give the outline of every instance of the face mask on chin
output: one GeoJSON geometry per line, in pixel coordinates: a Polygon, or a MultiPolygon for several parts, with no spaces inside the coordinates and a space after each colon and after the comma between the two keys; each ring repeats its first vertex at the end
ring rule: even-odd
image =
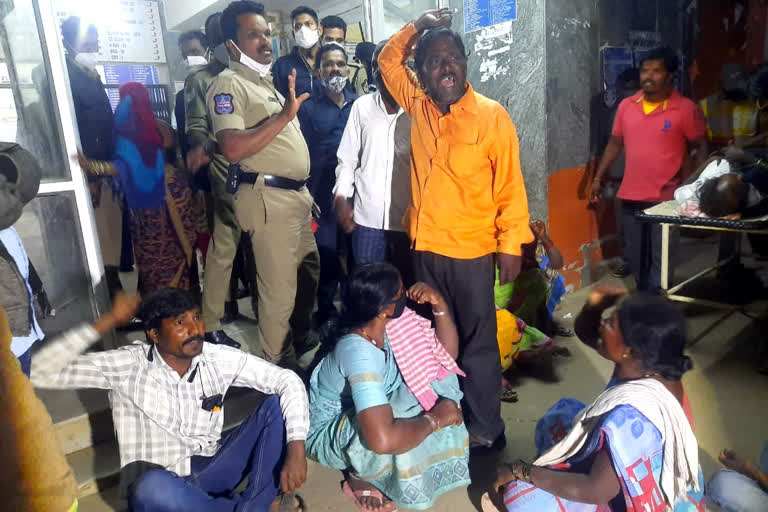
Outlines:
{"type": "Polygon", "coordinates": [[[296,42],[299,47],[306,49],[312,48],[317,43],[319,39],[319,35],[317,31],[310,28],[306,26],[302,26],[302,27],[299,31],[294,33],[294,37],[296,42]]]}
{"type": "Polygon", "coordinates": [[[240,55],[239,58],[239,63],[257,72],[262,78],[266,76],[270,71],[272,66],[272,62],[266,64],[262,64],[256,61],[248,56],[240,50],[234,42],[232,42],[233,46],[237,49],[240,55]]]}
{"type": "Polygon", "coordinates": [[[98,52],[83,52],[76,54],[74,59],[77,63],[86,68],[90,70],[95,70],[99,57],[98,52]]]}

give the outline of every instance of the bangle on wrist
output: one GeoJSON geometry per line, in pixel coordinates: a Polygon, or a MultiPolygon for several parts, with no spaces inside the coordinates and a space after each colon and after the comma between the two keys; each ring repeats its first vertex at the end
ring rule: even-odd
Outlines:
{"type": "Polygon", "coordinates": [[[447,315],[447,311],[437,311],[433,309],[432,310],[433,315],[438,316],[443,316],[447,315]]]}
{"type": "Polygon", "coordinates": [[[513,473],[517,479],[531,484],[531,476],[532,464],[520,460],[513,464],[513,473]]]}
{"type": "Polygon", "coordinates": [[[440,426],[439,421],[434,415],[428,412],[424,413],[424,415],[425,419],[427,419],[431,426],[432,430],[433,433],[438,431],[440,430],[440,426]]]}

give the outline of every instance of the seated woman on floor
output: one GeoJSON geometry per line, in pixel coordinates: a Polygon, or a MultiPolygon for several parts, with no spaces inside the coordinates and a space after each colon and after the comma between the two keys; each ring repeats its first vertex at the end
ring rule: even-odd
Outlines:
{"type": "Polygon", "coordinates": [[[681,312],[660,298],[649,296],[627,296],[625,289],[613,285],[594,288],[575,325],[577,336],[616,366],[609,387],[589,407],[573,399],[561,400],[547,412],[536,427],[536,443],[539,455],[534,464],[518,461],[502,466],[490,495],[483,496],[483,510],[583,512],[627,511],[632,512],[691,512],[704,510],[703,485],[691,412],[680,377],[691,368],[691,360],[683,354],[686,341],[686,323],[681,312]]]}
{"type": "Polygon", "coordinates": [[[352,274],[344,290],[336,344],[313,372],[310,382],[310,430],[306,444],[308,455],[326,466],[344,471],[343,491],[363,510],[391,511],[400,506],[415,509],[428,509],[437,497],[451,489],[469,484],[468,455],[468,435],[459,405],[462,395],[456,375],[464,375],[455,364],[458,348],[458,335],[443,298],[429,286],[419,282],[405,291],[399,272],[389,263],[359,266],[352,274]],[[426,321],[405,307],[406,298],[420,304],[429,303],[435,315],[435,329],[426,321]]]}

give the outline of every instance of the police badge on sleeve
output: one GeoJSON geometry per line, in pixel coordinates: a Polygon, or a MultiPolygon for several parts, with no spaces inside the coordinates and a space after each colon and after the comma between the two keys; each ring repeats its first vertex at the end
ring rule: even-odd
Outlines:
{"type": "Polygon", "coordinates": [[[216,114],[224,115],[225,114],[231,114],[234,112],[234,108],[231,94],[218,94],[214,96],[215,106],[215,110],[216,114]]]}

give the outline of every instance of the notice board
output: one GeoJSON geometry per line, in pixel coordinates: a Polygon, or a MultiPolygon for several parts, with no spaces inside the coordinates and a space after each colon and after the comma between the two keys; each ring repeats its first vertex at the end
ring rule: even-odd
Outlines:
{"type": "Polygon", "coordinates": [[[465,34],[470,32],[508,21],[515,20],[517,16],[516,0],[463,0],[464,28],[465,34]]]}
{"type": "Polygon", "coordinates": [[[100,61],[107,62],[166,63],[159,6],[156,1],[146,0],[104,0],[91,5],[86,12],[78,12],[69,0],[57,0],[57,14],[60,21],[72,15],[81,16],[84,23],[96,25],[99,33],[100,61]]]}

